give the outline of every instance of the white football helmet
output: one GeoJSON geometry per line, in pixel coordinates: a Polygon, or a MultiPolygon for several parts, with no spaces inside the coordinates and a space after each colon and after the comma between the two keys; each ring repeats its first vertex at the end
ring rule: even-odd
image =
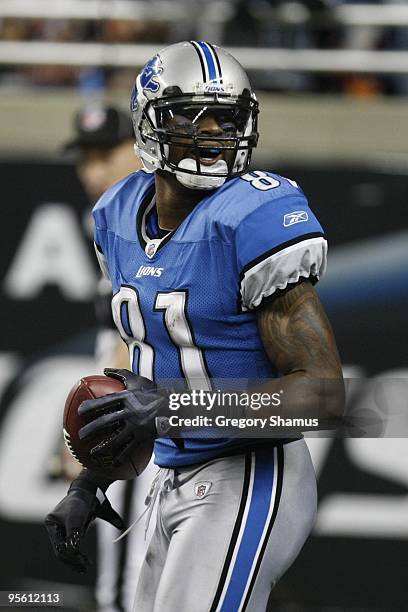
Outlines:
{"type": "Polygon", "coordinates": [[[182,184],[190,188],[201,189],[213,189],[223,184],[226,179],[244,173],[249,166],[252,150],[258,144],[257,124],[258,103],[245,72],[237,60],[223,49],[205,42],[190,41],[174,44],[165,48],[148,62],[136,79],[131,98],[131,109],[136,139],[135,152],[140,156],[146,171],[151,172],[161,169],[174,173],[182,184]],[[202,132],[196,124],[206,117],[214,117],[220,129],[216,135],[202,132]],[[188,156],[176,163],[171,160],[171,147],[190,148],[188,156]],[[226,150],[231,152],[228,163],[222,158],[226,150]]]}

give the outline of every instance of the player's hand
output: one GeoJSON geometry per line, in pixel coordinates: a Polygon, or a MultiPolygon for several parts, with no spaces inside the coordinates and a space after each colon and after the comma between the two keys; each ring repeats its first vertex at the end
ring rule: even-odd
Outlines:
{"type": "Polygon", "coordinates": [[[82,540],[91,522],[98,517],[108,522],[120,530],[124,528],[123,520],[113,509],[102,491],[97,486],[93,480],[86,476],[86,470],[82,470],[81,475],[72,482],[67,494],[45,518],[45,525],[55,553],[58,559],[68,565],[74,570],[82,574],[87,572],[88,568],[91,563],[87,556],[81,550],[82,540]]]}
{"type": "Polygon", "coordinates": [[[170,429],[169,420],[166,415],[168,408],[168,391],[157,387],[154,383],[146,378],[136,375],[125,369],[105,369],[104,374],[120,380],[126,385],[126,390],[82,402],[78,411],[81,416],[85,415],[92,420],[79,430],[79,436],[81,440],[91,436],[100,435],[106,430],[106,438],[91,449],[91,455],[95,457],[106,455],[111,455],[113,465],[120,465],[130,456],[136,446],[145,440],[166,435],[170,429]]]}

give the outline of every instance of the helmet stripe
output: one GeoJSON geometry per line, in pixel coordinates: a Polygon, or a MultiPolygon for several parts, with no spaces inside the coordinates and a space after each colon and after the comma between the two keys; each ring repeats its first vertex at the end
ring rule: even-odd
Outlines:
{"type": "Polygon", "coordinates": [[[205,58],[201,50],[201,49],[195,41],[190,41],[190,42],[196,51],[198,55],[202,71],[203,81],[205,83],[207,79],[205,65],[205,58]]]}
{"type": "Polygon", "coordinates": [[[207,64],[209,80],[212,81],[217,79],[221,75],[217,75],[217,69],[216,64],[214,60],[213,53],[211,49],[207,43],[203,41],[198,41],[198,44],[203,51],[207,64]]]}
{"type": "Polygon", "coordinates": [[[220,82],[221,84],[222,82],[222,74],[220,61],[215,49],[215,48],[212,44],[208,43],[207,44],[208,46],[211,50],[215,59],[216,65],[218,70],[218,74],[220,82]]]}

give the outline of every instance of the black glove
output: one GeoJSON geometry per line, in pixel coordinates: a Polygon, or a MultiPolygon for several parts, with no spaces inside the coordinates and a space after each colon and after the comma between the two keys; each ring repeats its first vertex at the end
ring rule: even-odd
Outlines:
{"type": "Polygon", "coordinates": [[[168,391],[157,387],[154,383],[146,378],[136,375],[125,369],[113,369],[105,368],[104,374],[120,380],[127,386],[125,391],[109,394],[93,400],[85,400],[80,406],[78,412],[81,416],[85,415],[93,419],[79,430],[79,436],[81,440],[85,438],[106,432],[106,438],[92,448],[90,453],[95,458],[110,454],[113,465],[117,466],[124,462],[137,446],[144,440],[166,435],[170,430],[169,420],[166,415],[168,408],[168,391]]]}
{"type": "Polygon", "coordinates": [[[68,565],[74,570],[82,574],[87,572],[90,561],[85,554],[81,552],[80,548],[82,540],[91,522],[98,517],[108,522],[120,530],[124,530],[124,525],[120,516],[114,511],[105,495],[105,491],[112,481],[100,479],[84,468],[80,474],[71,484],[67,494],[51,513],[46,516],[45,525],[57,558],[68,565]]]}

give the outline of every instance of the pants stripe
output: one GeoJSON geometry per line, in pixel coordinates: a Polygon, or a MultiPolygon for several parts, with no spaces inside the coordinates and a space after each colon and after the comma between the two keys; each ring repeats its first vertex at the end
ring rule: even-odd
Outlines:
{"type": "Polygon", "coordinates": [[[251,454],[247,453],[245,457],[244,480],[239,509],[230,542],[220,579],[214,599],[211,607],[210,612],[216,612],[221,596],[223,592],[230,566],[234,553],[236,547],[236,543],[241,530],[241,526],[244,518],[244,514],[247,504],[251,472],[251,454]]]}
{"type": "Polygon", "coordinates": [[[247,588],[246,595],[240,610],[245,611],[249,602],[250,597],[252,593],[262,560],[264,556],[267,544],[275,521],[279,506],[281,495],[283,479],[284,457],[284,446],[280,445],[275,450],[275,456],[276,476],[274,480],[274,500],[271,517],[266,527],[265,533],[258,554],[250,582],[247,588]]]}
{"type": "Polygon", "coordinates": [[[241,605],[251,577],[251,571],[254,564],[259,547],[265,532],[265,526],[268,522],[274,502],[273,492],[277,490],[274,486],[275,477],[274,454],[268,449],[263,449],[253,453],[253,460],[255,467],[254,484],[249,502],[250,506],[241,540],[237,542],[238,550],[234,566],[222,604],[219,608],[220,612],[237,612],[241,609],[241,605]]]}
{"type": "Polygon", "coordinates": [[[254,485],[255,467],[254,453],[251,454],[250,479],[247,498],[239,533],[235,540],[235,548],[229,564],[229,567],[217,611],[218,612],[220,611],[231,581],[231,577],[235,567],[237,557],[242,539],[246,528],[248,516],[251,506],[252,493],[254,485]]]}
{"type": "Polygon", "coordinates": [[[248,605],[277,513],[282,485],[283,455],[283,449],[280,445],[274,449],[261,449],[252,453],[250,459],[248,484],[244,487],[237,519],[215,599],[210,612],[243,612],[248,605]]]}

